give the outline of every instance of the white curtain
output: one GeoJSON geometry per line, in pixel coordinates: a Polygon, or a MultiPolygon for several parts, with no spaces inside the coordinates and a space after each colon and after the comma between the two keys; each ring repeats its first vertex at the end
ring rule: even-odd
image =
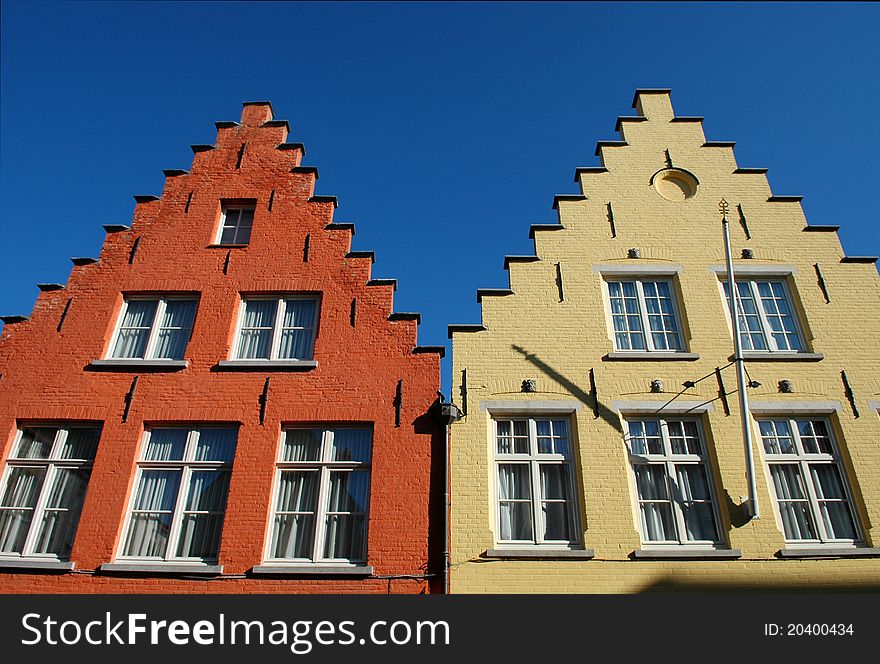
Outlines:
{"type": "Polygon", "coordinates": [[[320,459],[321,448],[323,431],[318,429],[293,429],[287,431],[282,454],[283,461],[316,461],[320,459]]]}
{"type": "Polygon", "coordinates": [[[55,478],[47,500],[40,529],[34,547],[35,553],[53,553],[63,558],[69,555],[86,493],[90,471],[81,469],[58,468],[55,474],[55,478]]]}
{"type": "Polygon", "coordinates": [[[501,540],[533,540],[531,505],[531,494],[529,466],[525,464],[498,464],[498,486],[501,540]]]}
{"type": "Polygon", "coordinates": [[[167,547],[173,513],[182,471],[172,470],[143,470],[138,486],[126,544],[124,548],[124,555],[129,556],[151,557],[155,556],[164,557],[167,547]]]}
{"type": "Polygon", "coordinates": [[[60,454],[60,458],[71,459],[85,459],[89,460],[94,458],[101,432],[101,428],[85,428],[75,427],[68,430],[67,437],[62,447],[60,454]]]}
{"type": "Polygon", "coordinates": [[[281,473],[276,506],[276,516],[271,549],[273,558],[312,558],[315,526],[315,513],[317,505],[319,471],[285,471],[281,473]],[[283,514],[283,512],[295,512],[298,514],[283,514]]]}
{"type": "Polygon", "coordinates": [[[815,539],[816,535],[813,519],[810,513],[804,486],[799,468],[792,464],[771,464],[770,468],[785,534],[786,538],[791,540],[808,539],[815,539]]]}
{"type": "Polygon", "coordinates": [[[316,301],[312,300],[291,299],[285,301],[285,312],[283,318],[279,357],[286,359],[303,359],[307,360],[313,358],[313,333],[315,325],[316,301]]]}
{"type": "Polygon", "coordinates": [[[21,553],[27,536],[33,515],[34,508],[47,471],[43,468],[12,468],[9,473],[5,490],[0,503],[0,552],[21,553]]]}
{"type": "Polygon", "coordinates": [[[13,458],[28,459],[46,459],[49,457],[58,429],[54,428],[35,427],[23,429],[17,451],[13,458]]]}
{"type": "Polygon", "coordinates": [[[682,464],[676,466],[677,485],[679,494],[678,498],[684,517],[688,541],[715,541],[717,537],[713,508],[704,466],[695,464],[682,464]]]}
{"type": "Polygon", "coordinates": [[[154,354],[156,358],[183,359],[185,350],[190,338],[196,307],[196,301],[177,301],[173,300],[166,302],[165,312],[158,332],[158,336],[154,354]]]}
{"type": "Polygon", "coordinates": [[[568,541],[572,539],[569,511],[570,511],[570,487],[568,475],[568,466],[560,464],[540,464],[540,471],[542,494],[542,506],[544,517],[544,528],[543,539],[548,540],[563,540],[568,541]]]}
{"type": "Polygon", "coordinates": [[[333,431],[333,461],[349,461],[368,462],[370,459],[371,447],[371,431],[368,429],[338,429],[333,431]]]}
{"type": "Polygon", "coordinates": [[[186,429],[172,429],[158,428],[150,431],[149,438],[144,453],[144,460],[182,460],[184,456],[188,433],[186,429]]]}
{"type": "Polygon", "coordinates": [[[198,439],[194,457],[196,461],[214,461],[231,462],[234,456],[237,439],[237,429],[232,429],[207,428],[198,430],[198,439]]]}
{"type": "Polygon", "coordinates": [[[144,358],[150,329],[152,325],[157,305],[156,300],[150,301],[133,300],[126,303],[126,309],[112,356],[116,358],[144,358]]]}
{"type": "Polygon", "coordinates": [[[640,507],[644,536],[646,541],[668,541],[676,539],[673,524],[665,471],[659,466],[640,464],[634,466],[637,486],[640,500],[640,507]]]}
{"type": "Polygon", "coordinates": [[[238,350],[237,357],[241,359],[270,359],[270,348],[277,304],[277,300],[247,300],[245,304],[245,309],[238,350]]]}
{"type": "Polygon", "coordinates": [[[176,555],[180,557],[194,557],[212,559],[217,558],[229,483],[230,471],[196,471],[191,474],[176,555]]]}
{"type": "Polygon", "coordinates": [[[810,469],[818,499],[820,511],[827,536],[832,539],[856,539],[856,532],[843,484],[837,466],[832,464],[811,464],[810,469]]]}
{"type": "Polygon", "coordinates": [[[330,558],[343,558],[353,560],[361,560],[363,553],[365,515],[369,478],[369,471],[353,471],[349,472],[330,472],[330,492],[325,535],[324,556],[330,558]]]}

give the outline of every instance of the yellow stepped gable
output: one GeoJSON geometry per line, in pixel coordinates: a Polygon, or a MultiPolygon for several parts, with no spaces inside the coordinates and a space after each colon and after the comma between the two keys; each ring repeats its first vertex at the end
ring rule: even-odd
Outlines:
{"type": "Polygon", "coordinates": [[[610,593],[679,588],[880,588],[880,488],[880,281],[872,257],[845,257],[833,226],[808,226],[798,197],[773,194],[764,169],[739,167],[731,143],[705,139],[701,118],[675,117],[668,90],[638,90],[634,99],[635,116],[618,118],[619,140],[598,143],[599,165],[576,169],[582,193],[555,196],[559,223],[532,226],[536,255],[506,257],[510,287],[480,290],[482,325],[453,325],[453,398],[467,414],[451,430],[451,591],[457,593],[610,593]],[[749,518],[749,486],[725,287],[725,256],[719,201],[729,202],[730,239],[747,332],[742,335],[750,405],[758,518],[749,518]]]}

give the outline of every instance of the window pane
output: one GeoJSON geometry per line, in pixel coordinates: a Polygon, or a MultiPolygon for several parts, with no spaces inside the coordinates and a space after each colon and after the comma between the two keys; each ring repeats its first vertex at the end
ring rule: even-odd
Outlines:
{"type": "Polygon", "coordinates": [[[297,514],[293,515],[276,515],[271,548],[271,558],[302,558],[311,559],[314,540],[314,522],[315,518],[313,514],[297,514]]]}
{"type": "Polygon", "coordinates": [[[819,502],[820,511],[828,539],[856,539],[856,532],[842,480],[837,466],[833,464],[811,464],[810,469],[815,489],[819,502]]]}
{"type": "Polygon", "coordinates": [[[671,505],[668,503],[642,503],[640,506],[640,512],[642,523],[643,535],[646,541],[672,541],[676,540],[671,511],[671,505]]]}
{"type": "Polygon", "coordinates": [[[316,512],[319,479],[320,475],[318,471],[282,471],[276,506],[276,511],[283,512],[316,512]]]}
{"type": "Polygon", "coordinates": [[[789,424],[787,420],[759,421],[759,426],[761,433],[764,446],[765,452],[769,454],[795,454],[796,450],[794,445],[794,441],[789,424]]]}
{"type": "Polygon", "coordinates": [[[282,455],[283,461],[317,461],[320,457],[323,431],[318,429],[291,429],[286,432],[282,455]]]}
{"type": "Polygon", "coordinates": [[[143,359],[145,355],[147,342],[157,306],[157,300],[133,300],[126,302],[126,309],[112,356],[116,358],[136,358],[143,359]]]}
{"type": "Polygon", "coordinates": [[[182,460],[184,456],[188,433],[186,429],[152,429],[149,434],[143,457],[146,460],[182,460]]]}
{"type": "Polygon", "coordinates": [[[364,513],[366,509],[369,480],[369,471],[335,471],[330,473],[330,490],[328,512],[339,512],[364,513]]]}
{"type": "Polygon", "coordinates": [[[246,300],[237,355],[238,359],[269,359],[271,343],[277,304],[277,300],[246,300]]]}
{"type": "Polygon", "coordinates": [[[829,435],[824,421],[801,420],[796,422],[802,445],[804,452],[808,454],[825,454],[832,455],[833,451],[829,435]]]}
{"type": "Polygon", "coordinates": [[[566,502],[545,502],[542,506],[544,518],[544,528],[543,539],[549,541],[572,541],[572,537],[569,513],[570,505],[566,502]]]}
{"type": "Polygon", "coordinates": [[[172,359],[183,359],[185,350],[190,338],[196,307],[196,301],[168,300],[166,304],[164,316],[158,333],[156,346],[154,353],[155,358],[172,359]]]}
{"type": "Polygon", "coordinates": [[[540,473],[543,499],[552,499],[569,500],[570,487],[568,473],[568,466],[564,464],[540,464],[540,473]]]}
{"type": "Polygon", "coordinates": [[[220,537],[229,481],[229,471],[197,471],[192,473],[188,490],[176,556],[184,557],[216,558],[219,549],[220,537]]]}
{"type": "Polygon", "coordinates": [[[89,470],[58,468],[55,474],[55,479],[50,490],[37,539],[34,545],[34,553],[51,553],[61,557],[67,557],[70,552],[85,496],[90,474],[89,470]]]}
{"type": "Polygon", "coordinates": [[[234,243],[237,244],[248,244],[250,239],[251,233],[251,226],[240,226],[236,231],[234,243]]]}
{"type": "Polygon", "coordinates": [[[684,501],[706,501],[711,500],[708,483],[704,466],[700,464],[681,464],[675,466],[677,479],[679,496],[677,498],[684,501]]]}
{"type": "Polygon", "coordinates": [[[668,489],[664,467],[657,465],[638,464],[634,466],[638,493],[641,500],[669,500],[668,489]]]}
{"type": "Polygon", "coordinates": [[[650,420],[646,421],[629,421],[628,424],[630,435],[630,446],[633,455],[663,454],[663,449],[662,440],[660,434],[660,422],[656,420],[650,420]]]}
{"type": "Polygon", "coordinates": [[[136,511],[132,514],[123,555],[143,557],[164,557],[169,540],[173,512],[180,480],[180,471],[143,470],[141,474],[134,505],[136,511]]]}
{"type": "Polygon", "coordinates": [[[198,430],[198,437],[194,457],[196,461],[212,461],[231,462],[234,456],[237,438],[237,429],[223,429],[207,428],[198,430]]]}
{"type": "Polygon", "coordinates": [[[502,501],[499,506],[500,514],[500,539],[505,541],[518,540],[533,540],[531,521],[532,523],[531,502],[506,502],[502,501]]]}
{"type": "Polygon", "coordinates": [[[326,520],[325,543],[323,556],[327,558],[344,559],[354,561],[363,559],[366,521],[364,515],[329,515],[326,520]]]}
{"type": "Polygon", "coordinates": [[[57,428],[42,428],[30,427],[23,429],[15,458],[42,459],[48,459],[58,430],[57,428]]]}
{"type": "Polygon", "coordinates": [[[233,227],[224,227],[221,236],[220,240],[220,244],[235,244],[235,237],[236,229],[233,227]]]}
{"type": "Polygon", "coordinates": [[[828,538],[833,539],[846,539],[855,540],[857,535],[848,504],[845,502],[830,502],[820,501],[820,510],[823,522],[828,538]]]}
{"type": "Polygon", "coordinates": [[[367,429],[333,429],[332,456],[334,461],[349,461],[366,462],[370,461],[371,443],[371,430],[367,429]]]}
{"type": "Polygon", "coordinates": [[[687,541],[717,541],[718,537],[717,535],[712,507],[710,503],[689,503],[682,505],[682,509],[687,533],[687,541]]]}
{"type": "Polygon", "coordinates": [[[60,457],[66,459],[81,459],[90,460],[94,458],[101,431],[101,428],[70,428],[67,433],[67,437],[60,452],[60,457]]]}
{"type": "Polygon", "coordinates": [[[500,499],[527,500],[531,499],[529,468],[528,464],[499,464],[499,495],[500,499]]]}
{"type": "Polygon", "coordinates": [[[285,311],[282,323],[281,345],[279,351],[279,357],[291,359],[311,359],[313,355],[313,341],[317,304],[315,300],[305,299],[290,299],[285,301],[285,311]]]}
{"type": "Polygon", "coordinates": [[[33,510],[45,477],[45,468],[12,468],[9,472],[5,489],[0,504],[0,552],[10,552],[21,553],[28,533],[33,516],[33,510]],[[19,508],[17,509],[2,509],[4,508],[19,508]]]}
{"type": "Polygon", "coordinates": [[[785,536],[788,540],[816,539],[816,534],[799,468],[792,464],[771,464],[770,468],[785,536]]]}

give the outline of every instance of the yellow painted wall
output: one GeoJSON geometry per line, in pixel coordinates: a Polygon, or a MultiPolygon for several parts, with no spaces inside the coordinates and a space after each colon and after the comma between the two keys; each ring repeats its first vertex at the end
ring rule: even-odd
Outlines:
{"type": "MultiPolygon", "coordinates": [[[[786,545],[772,500],[758,435],[754,446],[760,520],[744,520],[738,507],[748,488],[737,397],[731,394],[729,417],[718,400],[702,418],[726,544],[743,552],[739,560],[634,561],[629,556],[641,547],[620,413],[612,410],[614,400],[653,401],[660,407],[688,381],[727,365],[733,353],[731,332],[717,276],[709,268],[724,265],[724,250],[718,203],[723,198],[731,204],[731,243],[737,269],[761,266],[792,270],[788,280],[808,350],[823,359],[748,361],[748,371],[762,386],[748,391],[751,401],[791,404],[833,402],[836,410],[828,416],[839,444],[866,547],[880,547],[880,283],[875,264],[840,262],[844,255],[835,232],[805,232],[806,221],[799,201],[774,200],[765,173],[739,172],[732,146],[707,143],[699,120],[674,118],[668,91],[639,91],[635,99],[636,119],[620,123],[622,145],[600,147],[605,172],[580,172],[578,178],[586,199],[558,201],[560,230],[534,230],[536,262],[511,261],[509,269],[511,295],[483,295],[481,331],[453,331],[453,400],[463,406],[462,371],[466,371],[466,416],[451,428],[451,591],[458,593],[507,592],[635,592],[657,587],[744,587],[856,585],[880,585],[880,558],[801,560],[779,559],[776,553],[786,545]],[[595,551],[593,560],[487,560],[482,553],[496,547],[491,420],[481,403],[496,400],[579,401],[582,408],[572,416],[582,545],[595,551]],[[679,320],[688,352],[699,354],[699,360],[621,361],[603,359],[613,348],[600,266],[648,266],[677,269],[679,320]],[[667,153],[674,167],[690,171],[700,181],[695,195],[682,201],[666,201],[650,184],[653,175],[667,166],[667,153]],[[856,418],[842,385],[841,370],[846,372],[860,417],[856,418]],[[594,370],[600,417],[594,417],[589,370],[594,370]],[[664,381],[665,394],[651,394],[649,384],[656,377],[664,381]],[[831,301],[827,303],[819,286],[815,265],[819,265],[831,301]],[[522,393],[521,382],[535,379],[537,392],[522,393]],[[791,380],[793,393],[779,393],[778,381],[791,380]],[[562,274],[564,301],[559,301],[557,263],[562,274]],[[746,218],[751,237],[747,240],[736,206],[746,218]],[[607,204],[612,206],[616,237],[612,237],[607,204]],[[739,259],[744,248],[753,250],[754,259],[739,259]],[[627,258],[629,248],[639,248],[640,258],[627,258]]],[[[696,404],[718,397],[718,382],[711,376],[678,399],[696,404]]],[[[737,386],[733,366],[722,372],[728,392],[737,386]]],[[[846,218],[820,222],[846,225],[846,218]]]]}

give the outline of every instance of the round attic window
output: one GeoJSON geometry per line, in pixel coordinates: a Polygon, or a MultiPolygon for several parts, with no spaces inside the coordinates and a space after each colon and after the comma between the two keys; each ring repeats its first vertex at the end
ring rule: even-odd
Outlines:
{"type": "Polygon", "coordinates": [[[674,168],[667,168],[659,171],[652,176],[651,183],[657,193],[666,200],[677,202],[683,201],[690,198],[696,194],[699,182],[694,175],[682,169],[674,168]]]}

